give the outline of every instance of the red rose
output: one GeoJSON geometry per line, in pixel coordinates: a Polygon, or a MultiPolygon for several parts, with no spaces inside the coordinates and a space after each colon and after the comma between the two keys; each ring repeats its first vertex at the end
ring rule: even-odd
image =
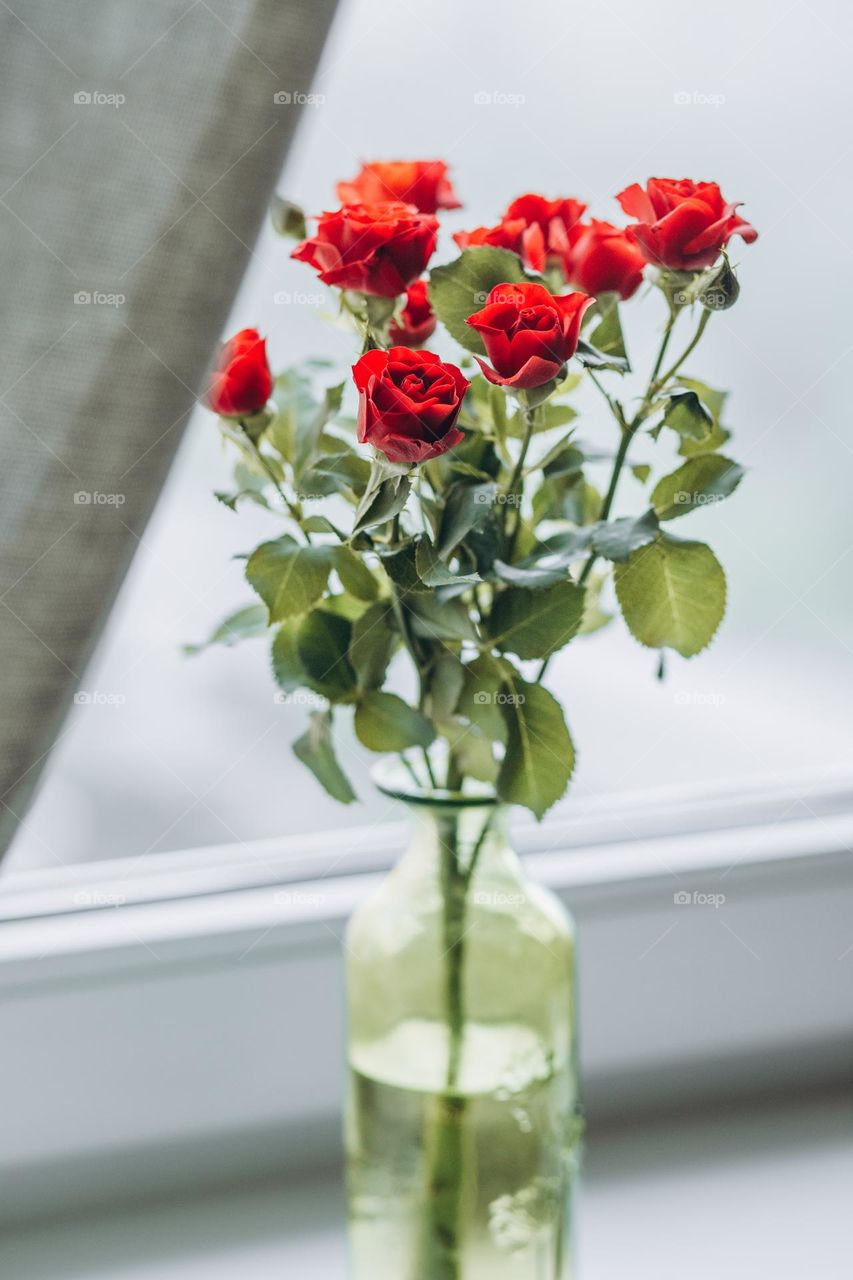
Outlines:
{"type": "Polygon", "coordinates": [[[389,339],[393,345],[412,347],[418,347],[430,337],[436,328],[437,321],[430,304],[426,280],[420,280],[409,286],[406,295],[406,302],[397,320],[392,320],[389,327],[389,339]]]}
{"type": "Polygon", "coordinates": [[[533,283],[503,283],[491,290],[485,307],[465,321],[480,334],[493,369],[477,356],[483,374],[491,383],[521,389],[540,387],[557,376],[565,363],[576,351],[583,314],[595,299],[577,291],[563,297],[552,296],[544,286],[533,283]]]}
{"type": "Polygon", "coordinates": [[[433,353],[398,346],[386,351],[376,349],[366,352],[353,368],[353,377],[359,393],[358,440],[380,449],[391,462],[422,462],[443,454],[462,441],[464,435],[455,425],[464,396],[470,384],[456,366],[443,362],[433,353]]]}
{"type": "Polygon", "coordinates": [[[240,331],[222,346],[215,366],[211,374],[207,397],[207,401],[211,409],[222,416],[238,418],[251,416],[263,409],[272,392],[273,382],[267,359],[265,341],[255,329],[249,328],[240,331]]]}
{"type": "Polygon", "coordinates": [[[433,216],[419,213],[411,206],[400,203],[346,205],[336,212],[323,212],[315,235],[299,244],[290,255],[315,267],[323,283],[382,297],[394,297],[402,293],[423,271],[435,247],[438,224],[433,216]]]}
{"type": "Polygon", "coordinates": [[[528,267],[538,272],[543,270],[550,260],[562,262],[568,249],[568,233],[584,214],[586,205],[572,198],[547,199],[540,195],[530,193],[519,197],[511,203],[496,226],[477,228],[469,232],[457,232],[453,239],[462,248],[490,245],[509,249],[519,255],[528,267]]]}
{"type": "Polygon", "coordinates": [[[376,162],[363,165],[355,179],[337,183],[337,194],[342,204],[403,202],[413,205],[421,212],[433,214],[439,209],[451,209],[461,207],[447,174],[447,164],[437,161],[410,161],[376,162]]]}
{"type": "Polygon", "coordinates": [[[651,178],[645,191],[637,184],[631,185],[616,197],[625,212],[639,221],[628,229],[650,263],[674,270],[700,270],[712,265],[733,234],[740,234],[747,243],[753,243],[759,233],[735,212],[739,204],[725,203],[717,184],[673,179],[651,178]]]}
{"type": "Polygon", "coordinates": [[[569,249],[566,261],[567,281],[590,295],[609,291],[618,293],[623,300],[632,297],[642,282],[645,257],[628,232],[609,223],[592,219],[588,224],[578,224],[569,232],[569,249]]]}

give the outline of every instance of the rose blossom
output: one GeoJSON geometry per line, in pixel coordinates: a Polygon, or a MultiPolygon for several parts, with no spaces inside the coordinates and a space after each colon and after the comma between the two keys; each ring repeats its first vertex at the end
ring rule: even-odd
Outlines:
{"type": "Polygon", "coordinates": [[[322,213],[315,235],[300,243],[290,255],[315,267],[323,283],[378,296],[394,297],[402,293],[423,271],[435,247],[438,223],[432,215],[419,213],[412,206],[401,203],[344,205],[339,211],[322,213]]]}
{"type": "Polygon", "coordinates": [[[406,294],[406,302],[397,319],[390,322],[389,329],[389,339],[393,345],[418,347],[430,337],[436,328],[437,321],[430,304],[426,280],[419,280],[410,285],[406,294]]]}
{"type": "Polygon", "coordinates": [[[211,409],[222,416],[239,418],[251,416],[263,409],[272,392],[273,382],[266,355],[266,343],[255,328],[247,328],[238,332],[222,346],[210,378],[207,401],[211,409]]]}
{"type": "Polygon", "coordinates": [[[539,194],[529,193],[519,197],[509,205],[498,224],[493,227],[481,227],[456,233],[453,240],[462,248],[490,245],[509,249],[519,255],[528,267],[538,272],[543,270],[550,261],[563,261],[568,248],[568,233],[583,215],[587,206],[574,198],[561,198],[549,200],[539,194]]]}
{"type": "Polygon", "coordinates": [[[555,297],[542,285],[534,283],[504,283],[493,287],[483,309],[465,321],[480,334],[493,368],[476,356],[484,375],[492,383],[519,389],[538,388],[557,376],[565,363],[576,352],[583,314],[595,299],[577,291],[563,297],[555,297]]]}
{"type": "Polygon", "coordinates": [[[630,298],[642,284],[645,257],[629,233],[606,222],[593,219],[588,223],[577,224],[569,233],[569,249],[566,261],[566,272],[569,283],[590,294],[617,292],[623,300],[630,298]]]}
{"type": "Polygon", "coordinates": [[[628,228],[649,262],[668,269],[687,271],[704,269],[712,265],[733,234],[740,234],[747,243],[755,242],[758,232],[736,213],[738,203],[725,203],[717,184],[686,179],[650,178],[645,189],[634,183],[616,196],[624,212],[639,220],[628,228]]]}
{"type": "Polygon", "coordinates": [[[439,209],[452,209],[461,207],[447,174],[447,165],[442,160],[426,161],[407,161],[377,162],[364,164],[355,179],[337,183],[337,194],[342,204],[404,202],[413,205],[421,212],[433,214],[439,209]]]}
{"type": "Polygon", "coordinates": [[[353,377],[359,393],[358,440],[380,449],[391,462],[423,462],[443,454],[463,440],[463,433],[455,426],[469,383],[458,368],[427,351],[398,346],[386,351],[376,349],[366,352],[353,368],[353,377]]]}

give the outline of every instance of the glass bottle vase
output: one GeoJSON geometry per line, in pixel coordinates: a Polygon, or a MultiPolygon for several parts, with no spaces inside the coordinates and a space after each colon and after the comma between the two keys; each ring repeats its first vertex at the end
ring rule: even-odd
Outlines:
{"type": "Polygon", "coordinates": [[[375,894],[354,913],[347,933],[348,1069],[346,1136],[351,1276],[361,1280],[569,1280],[571,1252],[571,1198],[581,1129],[577,1077],[573,925],[557,898],[528,879],[507,838],[507,810],[490,797],[419,793],[386,785],[385,792],[407,802],[413,819],[410,847],[375,894]]]}

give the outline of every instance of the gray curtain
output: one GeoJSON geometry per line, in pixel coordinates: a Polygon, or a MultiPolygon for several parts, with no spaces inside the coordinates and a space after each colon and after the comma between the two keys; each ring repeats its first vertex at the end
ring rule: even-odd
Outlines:
{"type": "Polygon", "coordinates": [[[294,130],[336,4],[333,0],[11,0],[0,7],[0,425],[3,447],[0,475],[0,856],[10,842],[163,482],[223,325],[294,130]]]}

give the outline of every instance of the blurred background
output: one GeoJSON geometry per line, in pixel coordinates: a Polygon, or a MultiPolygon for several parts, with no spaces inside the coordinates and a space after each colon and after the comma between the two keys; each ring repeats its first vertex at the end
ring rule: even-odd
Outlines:
{"type": "MultiPolygon", "coordinates": [[[[362,160],[442,157],[465,207],[445,215],[437,262],[453,257],[452,231],[495,222],[508,202],[523,191],[582,198],[593,216],[624,222],[613,196],[629,183],[660,175],[715,180],[761,233],[755,247],[732,242],[743,292],[735,309],[714,318],[687,372],[732,392],[726,421],[735,434],[727,452],[750,469],[737,494],[720,507],[691,514],[677,532],[709,540],[727,569],[730,593],[727,618],[710,651],[689,663],[672,656],[664,684],[655,680],[656,656],[636,645],[618,619],[603,633],[570,645],[550,666],[549,683],[564,702],[580,756],[571,799],[690,782],[836,769],[850,761],[853,528],[851,445],[847,409],[853,346],[846,318],[853,275],[850,140],[840,123],[849,116],[850,14],[841,1],[720,3],[710,9],[662,0],[653,23],[628,0],[568,9],[560,0],[537,0],[525,7],[435,0],[428,10],[410,0],[347,0],[342,4],[278,190],[313,213],[335,206],[334,183],[355,174],[362,160]]],[[[211,496],[229,485],[230,464],[211,414],[199,406],[40,789],[8,860],[12,870],[119,857],[374,821],[384,813],[371,791],[364,752],[354,746],[345,763],[363,803],[344,809],[330,800],[290,755],[307,711],[276,702],[264,641],[184,657],[181,646],[204,639],[229,611],[252,600],[237,555],[276,530],[270,515],[244,506],[236,516],[211,496]]],[[[356,341],[335,324],[326,290],[266,224],[235,303],[227,331],[252,325],[267,333],[274,368],[322,354],[336,363],[329,381],[347,378],[356,341]]],[[[659,296],[640,294],[624,309],[629,350],[639,377],[648,370],[664,310],[659,296]]],[[[609,444],[612,428],[598,401],[582,399],[581,437],[609,444]]],[[[619,499],[624,512],[641,510],[640,488],[628,477],[619,499]]],[[[651,446],[639,445],[636,460],[651,460],[651,446]]]]}

